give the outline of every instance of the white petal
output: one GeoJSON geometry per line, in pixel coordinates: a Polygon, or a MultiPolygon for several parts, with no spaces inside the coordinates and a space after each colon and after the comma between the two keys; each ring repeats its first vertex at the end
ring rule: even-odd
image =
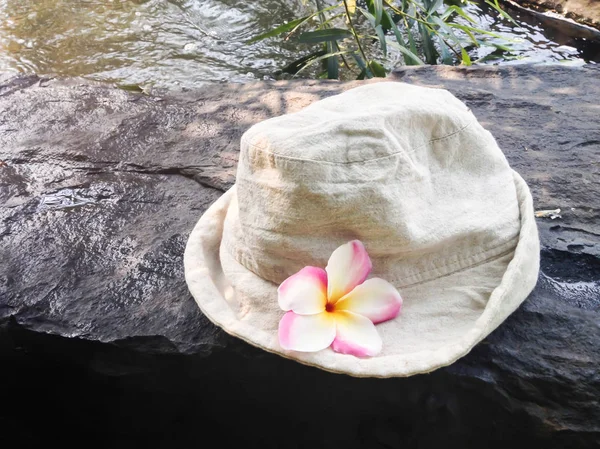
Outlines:
{"type": "Polygon", "coordinates": [[[335,305],[335,311],[342,310],[350,311],[367,317],[375,324],[395,318],[399,314],[402,304],[402,298],[394,286],[385,280],[378,278],[372,278],[367,280],[338,301],[335,305]]]}
{"type": "Polygon", "coordinates": [[[329,259],[326,269],[328,280],[328,302],[334,304],[342,297],[351,291],[365,280],[370,272],[372,267],[372,263],[362,242],[354,240],[339,247],[334,251],[329,259]]]}
{"type": "Polygon", "coordinates": [[[279,306],[285,311],[293,310],[297,314],[307,315],[319,313],[324,311],[327,301],[327,273],[321,268],[308,266],[286,279],[278,288],[278,298],[279,306]]]}
{"type": "Polygon", "coordinates": [[[335,320],[332,314],[327,312],[311,315],[299,315],[289,311],[284,315],[279,324],[279,341],[282,348],[302,352],[315,352],[329,347],[333,341],[336,335],[336,331],[335,320]]]}
{"type": "Polygon", "coordinates": [[[379,353],[382,347],[382,341],[374,325],[371,320],[363,316],[347,311],[336,311],[333,315],[335,316],[336,328],[336,337],[332,344],[332,349],[337,352],[345,354],[350,354],[359,357],[373,356],[379,353]]]}

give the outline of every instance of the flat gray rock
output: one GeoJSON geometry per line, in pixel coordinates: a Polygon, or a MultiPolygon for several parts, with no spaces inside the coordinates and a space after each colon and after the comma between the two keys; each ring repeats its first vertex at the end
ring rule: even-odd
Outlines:
{"type": "MultiPolygon", "coordinates": [[[[39,434],[29,432],[30,443],[48,442],[48,433],[66,417],[83,432],[95,433],[94,419],[103,423],[102,442],[113,447],[145,443],[155,447],[187,447],[218,433],[222,442],[255,447],[425,447],[453,444],[463,447],[513,447],[515,442],[558,447],[596,447],[600,442],[600,72],[596,67],[518,66],[467,68],[429,67],[397,71],[391,80],[447,88],[467,104],[500,144],[511,164],[530,185],[537,210],[562,209],[556,218],[538,218],[542,248],[542,270],[537,287],[518,311],[467,356],[445,369],[406,379],[358,379],[327,373],[260,351],[227,335],[203,317],[186,289],[181,261],[187,237],[203,211],[234,182],[241,133],[258,121],[294,110],[358,84],[317,81],[262,82],[244,85],[216,84],[198,91],[134,93],[77,79],[58,80],[0,74],[0,362],[13,368],[0,374],[1,383],[28,391],[21,404],[42,398],[56,413],[32,416],[43,423],[39,434]],[[39,382],[41,375],[53,388],[39,382]]],[[[26,434],[30,424],[16,413],[0,414],[1,421],[26,434]]]]}

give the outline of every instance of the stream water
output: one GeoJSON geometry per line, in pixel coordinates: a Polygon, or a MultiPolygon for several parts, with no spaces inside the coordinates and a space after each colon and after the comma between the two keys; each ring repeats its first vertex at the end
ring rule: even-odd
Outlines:
{"type": "MultiPolygon", "coordinates": [[[[210,81],[246,81],[250,79],[272,78],[278,69],[301,55],[293,42],[282,43],[282,39],[270,39],[250,45],[245,43],[248,39],[296,17],[304,6],[301,0],[268,0],[246,1],[222,0],[0,0],[0,71],[32,72],[45,75],[79,76],[123,84],[153,85],[159,87],[190,87],[210,81]]],[[[479,27],[497,32],[512,39],[513,52],[501,58],[485,62],[496,64],[541,63],[581,64],[600,60],[599,49],[582,39],[575,39],[553,29],[544,29],[534,20],[511,10],[518,26],[501,18],[490,8],[468,7],[479,27]]],[[[474,50],[473,60],[486,56],[485,50],[474,50]]],[[[394,65],[400,56],[392,54],[388,65],[394,65]]]]}

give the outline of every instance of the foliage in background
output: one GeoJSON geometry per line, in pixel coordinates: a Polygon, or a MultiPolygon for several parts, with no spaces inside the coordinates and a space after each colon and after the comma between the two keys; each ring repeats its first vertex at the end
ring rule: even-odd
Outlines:
{"type": "MultiPolygon", "coordinates": [[[[468,0],[459,0],[454,4],[447,4],[442,0],[343,0],[334,4],[324,5],[322,0],[306,0],[306,6],[312,10],[309,14],[286,23],[251,39],[249,43],[282,35],[285,40],[295,39],[299,42],[314,45],[314,50],[289,64],[281,71],[295,75],[316,64],[320,64],[324,69],[319,76],[334,79],[339,79],[341,68],[355,74],[357,79],[387,76],[385,66],[389,53],[388,46],[393,46],[401,55],[405,65],[437,64],[453,64],[472,65],[468,50],[483,45],[495,46],[497,52],[510,51],[508,47],[485,40],[487,36],[503,39],[500,35],[472,26],[476,22],[460,5],[473,4],[468,0]]],[[[513,21],[500,7],[497,0],[484,1],[507,19],[513,21]]]]}

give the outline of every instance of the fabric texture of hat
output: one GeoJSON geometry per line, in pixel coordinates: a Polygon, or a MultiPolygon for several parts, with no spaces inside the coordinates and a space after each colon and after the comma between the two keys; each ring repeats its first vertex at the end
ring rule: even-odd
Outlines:
{"type": "Polygon", "coordinates": [[[203,214],[189,237],[184,258],[186,282],[204,315],[229,333],[265,350],[330,371],[363,377],[408,376],[431,371],[457,361],[498,326],[522,303],[536,284],[539,268],[539,243],[531,195],[525,181],[511,168],[492,135],[483,128],[465,105],[446,90],[420,87],[398,82],[382,82],[364,85],[314,103],[300,111],[257,123],[242,136],[236,184],[203,214]],[[401,315],[377,326],[383,345],[379,355],[365,358],[334,352],[331,347],[311,354],[284,350],[278,340],[278,325],[284,313],[277,302],[277,288],[284,280],[306,266],[324,267],[333,250],[354,238],[364,243],[372,260],[373,274],[393,284],[404,298],[401,315]]]}

